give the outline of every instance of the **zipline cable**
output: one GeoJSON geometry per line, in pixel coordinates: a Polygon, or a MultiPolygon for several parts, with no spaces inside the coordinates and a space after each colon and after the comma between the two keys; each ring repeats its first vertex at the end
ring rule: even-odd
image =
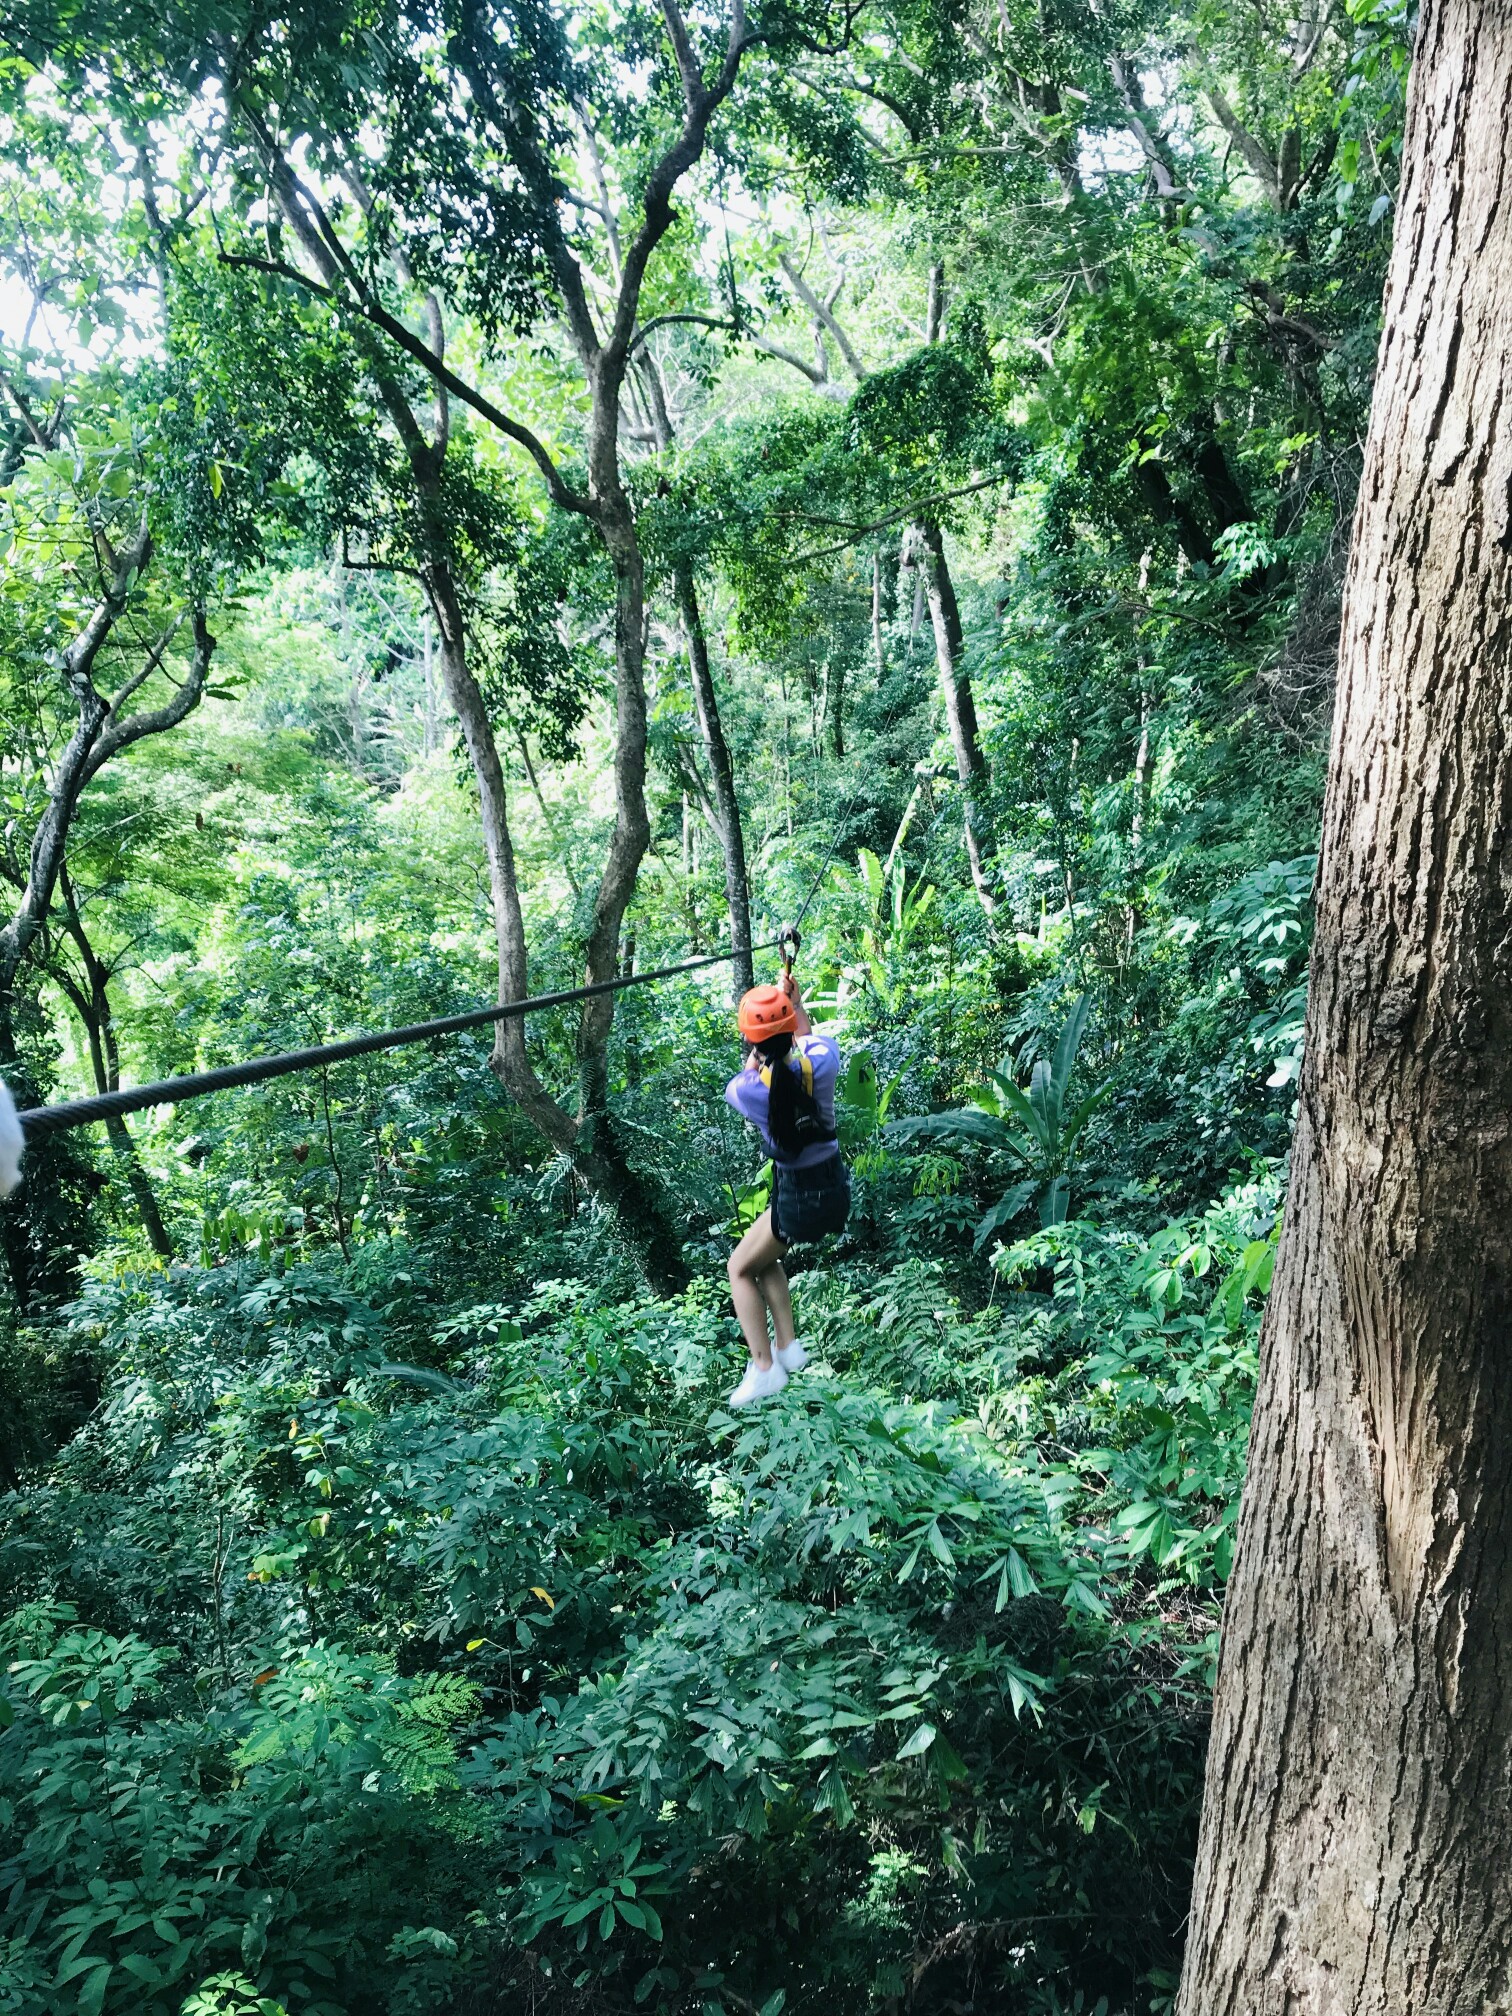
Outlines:
{"type": "MultiPolygon", "coordinates": [[[[485,1026],[676,977],[734,959],[734,948],[649,971],[337,1042],[254,1059],[247,1062],[23,1111],[17,1116],[28,1140],[165,1104],[174,1104],[349,1059],[485,1026]]],[[[751,947],[752,953],[798,947],[798,929],[811,906],[861,793],[863,772],[833,828],[830,843],[791,926],[784,926],[780,936],[751,947]]],[[[881,731],[885,734],[903,705],[901,697],[888,712],[881,731]]]]}
{"type": "MultiPolygon", "coordinates": [[[[172,1104],[353,1058],[477,1028],[657,982],[730,961],[735,954],[728,950],[640,973],[385,1031],[291,1052],[275,1054],[233,1065],[20,1112],[18,1117],[28,1142],[63,1130],[165,1104],[172,1104]]],[[[780,941],[772,939],[752,948],[755,953],[776,949],[780,941]]]]}

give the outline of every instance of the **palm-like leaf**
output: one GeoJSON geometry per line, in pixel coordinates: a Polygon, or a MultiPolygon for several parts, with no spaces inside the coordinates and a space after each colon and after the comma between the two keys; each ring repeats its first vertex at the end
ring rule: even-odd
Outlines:
{"type": "MultiPolygon", "coordinates": [[[[1030,1097],[1011,1081],[994,1074],[1004,1109],[1026,1129],[1031,1139],[1041,1152],[1049,1153],[1050,1142],[1045,1133],[1041,1116],[1030,1097]]],[[[1028,1160],[1032,1158],[1032,1151],[1024,1151],[1028,1160]]]]}
{"type": "Polygon", "coordinates": [[[885,885],[881,863],[871,850],[863,848],[858,851],[858,863],[860,876],[874,910],[880,910],[884,899],[885,885]]]}
{"type": "Polygon", "coordinates": [[[1070,1195],[1070,1178],[1065,1174],[1057,1174],[1042,1193],[1040,1200],[1040,1218],[1043,1228],[1064,1223],[1068,1215],[1070,1195]]]}
{"type": "Polygon", "coordinates": [[[968,1140],[1023,1156],[1023,1149],[1012,1132],[1000,1118],[977,1109],[956,1109],[938,1114],[890,1121],[883,1131],[890,1142],[901,1143],[912,1140],[951,1139],[968,1140]]]}
{"type": "Polygon", "coordinates": [[[1055,1084],[1051,1065],[1040,1059],[1033,1067],[1027,1101],[1037,1118],[1036,1133],[1048,1157],[1058,1159],[1060,1144],[1060,1096],[1055,1084]]]}
{"type": "Polygon", "coordinates": [[[1051,1063],[1050,1072],[1058,1107],[1063,1102],[1090,1012],[1091,998],[1089,993],[1083,993],[1074,1004],[1058,1037],[1051,1063]]]}
{"type": "Polygon", "coordinates": [[[1078,1104],[1066,1122],[1063,1131],[1063,1144],[1068,1152],[1094,1113],[1108,1097],[1112,1088],[1104,1085],[1089,1095],[1078,1104]]]}
{"type": "Polygon", "coordinates": [[[980,1250],[989,1237],[1011,1221],[1028,1205],[1038,1187],[1037,1178],[1030,1177],[1013,1186],[998,1203],[985,1214],[976,1227],[973,1242],[975,1250],[980,1250]]]}
{"type": "Polygon", "coordinates": [[[989,1237],[1018,1215],[1038,1191],[1040,1223],[1046,1227],[1064,1223],[1070,1210],[1070,1178],[1067,1167],[1077,1140],[1110,1088],[1100,1087],[1067,1112],[1066,1095],[1090,1012],[1090,995],[1078,997],[1059,1033],[1052,1056],[1035,1062],[1027,1091],[1016,1083],[1009,1068],[990,1072],[986,1083],[971,1090],[972,1106],[934,1115],[890,1122],[883,1130],[889,1141],[930,1140],[970,1141],[1012,1155],[1031,1172],[1018,1181],[978,1222],[974,1243],[979,1250],[989,1237]]]}

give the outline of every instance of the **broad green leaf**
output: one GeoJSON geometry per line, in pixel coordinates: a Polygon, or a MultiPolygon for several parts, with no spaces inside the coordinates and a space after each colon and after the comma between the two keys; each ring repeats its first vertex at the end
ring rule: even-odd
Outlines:
{"type": "Polygon", "coordinates": [[[924,1754],[935,1741],[937,1733],[935,1726],[928,1722],[922,1722],[911,1734],[897,1752],[897,1759],[900,1761],[924,1754]]]}

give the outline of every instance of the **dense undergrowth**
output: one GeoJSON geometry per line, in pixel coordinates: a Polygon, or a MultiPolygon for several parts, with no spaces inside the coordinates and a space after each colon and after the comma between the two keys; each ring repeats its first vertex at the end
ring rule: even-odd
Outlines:
{"type": "MultiPolygon", "coordinates": [[[[53,1422],[58,1445],[0,1510],[4,1646],[0,2007],[10,2016],[248,2011],[387,2016],[442,2009],[687,2010],[1164,2009],[1173,1990],[1203,1767],[1206,1712],[1278,1206],[1290,1022],[1306,931],[1307,863],[1265,866],[1227,884],[1193,916],[1151,916],[1143,935],[1185,1027],[1186,1080],[1173,1088],[1087,998],[1072,1087],[1096,1094],[1063,1221],[1030,1231],[1034,1210],[972,1246],[981,1212],[1022,1169],[993,1135],[915,1139],[895,1118],[946,1101],[1007,1042],[1010,1070],[1047,1051],[1080,976],[1066,925],[982,944],[972,903],[867,857],[832,869],[807,952],[816,999],[847,1033],[842,1133],[858,1179],[852,1226],[795,1277],[812,1367],[754,1417],[724,1411],[737,1351],[718,1257],[765,1197],[761,1170],[719,1111],[726,1012],[696,991],[626,996],[617,1043],[623,1120],[687,1204],[694,1286],[678,1300],[648,1300],[612,1222],[552,1160],[533,1155],[468,1044],[206,1102],[184,1156],[156,1159],[177,1223],[200,1226],[200,1252],[170,1263],[118,1242],[90,1262],[70,1307],[8,1333],[3,1388],[12,1427],[53,1422]],[[1162,1178],[1161,1114],[1210,1114],[1209,1141],[1250,1138],[1249,1168],[1203,1205],[1207,1155],[1162,1178]]],[[[330,854],[314,846],[282,869],[284,929],[268,930],[270,877],[254,853],[200,1021],[298,1014],[301,994],[339,984],[371,1027],[435,986],[437,934],[322,935],[330,854]]],[[[363,873],[388,888],[416,873],[404,848],[372,849],[363,873]]],[[[104,1208],[128,1214],[131,1193],[108,1164],[104,1208]]]]}
{"type": "Polygon", "coordinates": [[[356,1286],[312,1265],[100,1269],[71,1315],[71,1340],[101,1368],[104,1404],[42,1485],[11,1505],[0,1550],[9,1610],[0,1783],[10,1840],[3,2003],[9,2016],[43,2016],[62,1982],[96,2010],[273,2007],[324,2013],[490,2005],[508,1983],[538,2006],[651,2006],[942,2008],[985,1981],[1004,2006],[1051,2009],[1069,1971],[1091,2001],[1140,1982],[1154,2007],[1171,1985],[1201,1770],[1205,1704],[1275,1207],[1273,1179],[1145,1238],[1071,1222],[1005,1253],[991,1299],[965,1312],[936,1261],[855,1256],[802,1276],[798,1301],[815,1362],[778,1407],[730,1417],[728,1324],[707,1289],[674,1303],[601,1301],[580,1281],[548,1282],[524,1303],[446,1309],[420,1258],[395,1245],[356,1286]]]}

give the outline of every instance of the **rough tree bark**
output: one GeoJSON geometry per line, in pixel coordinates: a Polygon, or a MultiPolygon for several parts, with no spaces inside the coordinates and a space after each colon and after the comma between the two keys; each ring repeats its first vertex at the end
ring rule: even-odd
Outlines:
{"type": "Polygon", "coordinates": [[[1345,602],[1338,707],[1325,816],[1301,1116],[1283,1236],[1267,1319],[1236,1568],[1228,1599],[1181,2013],[1192,2016],[1484,2016],[1512,2005],[1512,1378],[1512,769],[1512,147],[1512,9],[1507,0],[1429,0],[1421,19],[1380,363],[1345,602]]]}

